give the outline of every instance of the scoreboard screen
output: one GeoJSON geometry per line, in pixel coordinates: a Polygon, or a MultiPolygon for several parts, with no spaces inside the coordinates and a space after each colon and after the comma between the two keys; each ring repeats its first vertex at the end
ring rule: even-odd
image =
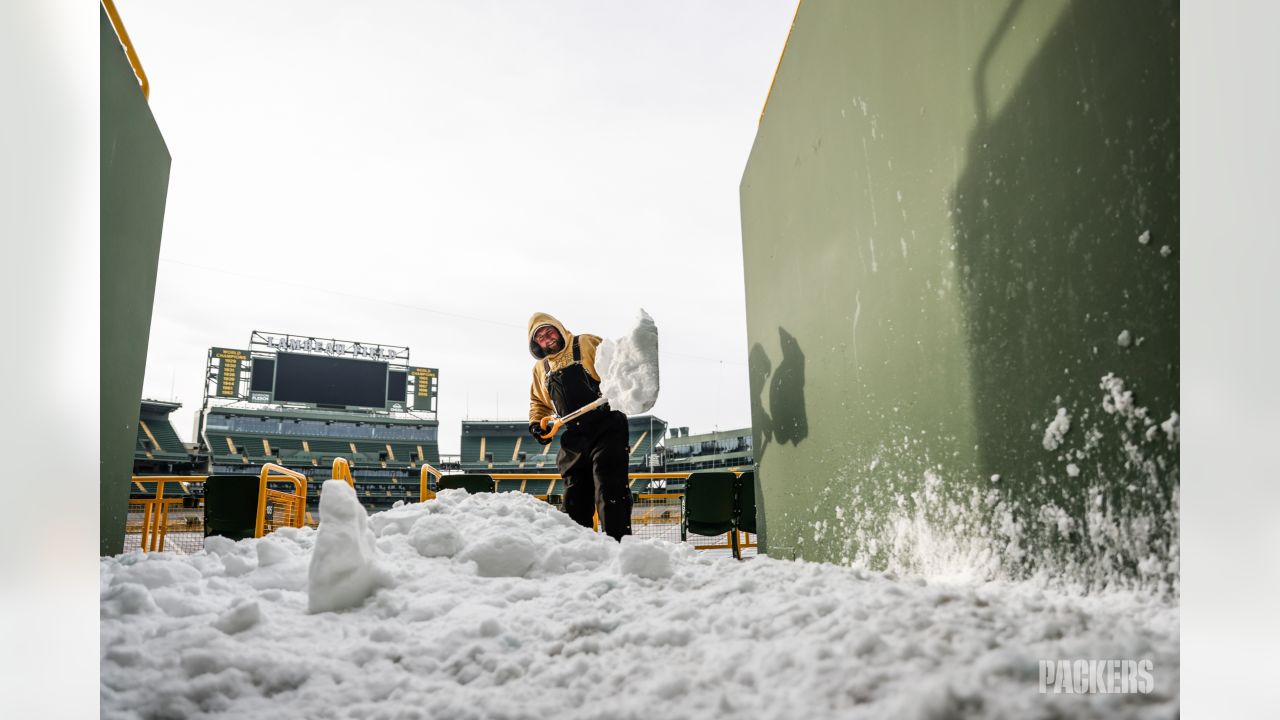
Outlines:
{"type": "Polygon", "coordinates": [[[273,399],[278,402],[310,403],[320,405],[386,408],[388,400],[388,363],[375,361],[283,352],[276,355],[273,399]]]}

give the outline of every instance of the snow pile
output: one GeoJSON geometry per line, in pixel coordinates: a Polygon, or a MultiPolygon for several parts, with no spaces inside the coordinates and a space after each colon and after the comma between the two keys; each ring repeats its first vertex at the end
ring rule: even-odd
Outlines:
{"type": "MultiPolygon", "coordinates": [[[[385,583],[345,611],[309,613],[307,565],[341,566],[322,529],[283,530],[261,540],[210,540],[207,551],[189,556],[133,553],[101,560],[101,698],[104,718],[172,718],[205,717],[527,718],[1058,717],[1176,717],[1179,709],[1178,607],[1151,594],[1123,592],[1073,596],[1030,583],[954,583],[829,565],[758,558],[743,562],[696,553],[686,545],[631,538],[620,544],[575,524],[552,506],[520,493],[467,495],[454,489],[431,501],[333,523],[362,548],[356,554],[385,568],[385,583]],[[1039,660],[1150,659],[1156,689],[1150,694],[1049,695],[1039,693],[1039,660]]],[[[346,494],[324,490],[343,514],[346,494]]]]}
{"type": "Polygon", "coordinates": [[[644,413],[651,409],[656,401],[659,389],[658,331],[652,318],[641,308],[635,327],[625,336],[616,340],[603,340],[597,351],[596,367],[601,377],[601,392],[608,400],[611,408],[629,415],[644,413]]]}
{"type": "Polygon", "coordinates": [[[368,517],[353,488],[343,480],[327,480],[322,486],[319,509],[323,522],[319,525],[309,566],[308,606],[311,613],[346,609],[358,605],[378,587],[386,582],[386,575],[377,562],[373,535],[368,526],[368,517]]]}

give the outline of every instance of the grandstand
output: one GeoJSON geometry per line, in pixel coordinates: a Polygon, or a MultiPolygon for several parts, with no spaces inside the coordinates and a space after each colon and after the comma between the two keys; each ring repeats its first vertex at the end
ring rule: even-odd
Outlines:
{"type": "Polygon", "coordinates": [[[688,428],[674,428],[672,436],[667,438],[665,445],[665,469],[670,472],[682,472],[718,468],[750,469],[753,459],[752,428],[745,428],[694,435],[687,435],[688,428]]]}
{"type": "MultiPolygon", "coordinates": [[[[560,446],[560,435],[555,436],[549,445],[541,446],[528,433],[528,422],[524,420],[464,420],[462,424],[461,449],[461,469],[466,472],[481,473],[505,473],[556,472],[555,459],[560,446]]],[[[630,472],[644,472],[654,466],[650,462],[658,453],[657,441],[665,433],[667,425],[665,421],[650,415],[628,417],[630,459],[629,466],[630,472]]]]}
{"type": "Polygon", "coordinates": [[[197,473],[204,465],[196,454],[181,441],[171,423],[170,414],[182,406],[178,403],[145,399],[141,401],[133,458],[133,474],[138,475],[176,475],[197,473]]]}
{"type": "Polygon", "coordinates": [[[435,420],[288,408],[264,409],[219,407],[209,409],[204,420],[201,445],[208,449],[211,474],[258,473],[264,463],[274,463],[300,472],[312,479],[309,505],[313,506],[320,481],[330,478],[333,459],[345,457],[359,481],[356,488],[367,506],[381,508],[403,499],[417,500],[419,467],[424,463],[436,464],[439,460],[438,427],[435,420]]]}

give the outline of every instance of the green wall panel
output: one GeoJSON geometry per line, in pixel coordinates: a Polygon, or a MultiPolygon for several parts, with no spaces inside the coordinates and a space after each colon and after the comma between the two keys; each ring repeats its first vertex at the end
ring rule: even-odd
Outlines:
{"type": "Polygon", "coordinates": [[[1020,575],[1051,571],[1090,584],[1113,582],[1176,587],[1178,448],[1178,15],[1176,3],[1042,0],[1038,2],[805,2],[799,9],[740,185],[754,437],[766,547],[771,554],[921,571],[1020,575]]]}
{"type": "Polygon", "coordinates": [[[133,454],[136,436],[171,158],[136,78],[105,12],[100,10],[100,104],[100,260],[101,264],[100,433],[101,472],[100,483],[100,553],[113,555],[122,551],[133,454]]]}

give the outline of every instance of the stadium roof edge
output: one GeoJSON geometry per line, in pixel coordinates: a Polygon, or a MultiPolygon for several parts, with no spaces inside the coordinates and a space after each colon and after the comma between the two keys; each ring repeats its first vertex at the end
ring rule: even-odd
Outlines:
{"type": "Polygon", "coordinates": [[[182,407],[182,404],[177,402],[156,400],[143,398],[141,401],[141,406],[148,407],[165,412],[171,412],[182,407]]]}

